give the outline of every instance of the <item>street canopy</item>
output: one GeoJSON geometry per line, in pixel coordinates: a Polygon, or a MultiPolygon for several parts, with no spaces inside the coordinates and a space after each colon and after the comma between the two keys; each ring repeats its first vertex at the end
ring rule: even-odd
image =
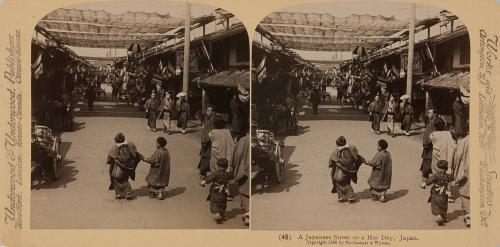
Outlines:
{"type": "MultiPolygon", "coordinates": [[[[291,49],[315,51],[351,51],[360,45],[369,50],[402,38],[399,34],[407,30],[409,26],[409,22],[405,20],[399,20],[393,17],[386,17],[379,15],[359,15],[353,14],[346,17],[336,17],[330,14],[287,12],[274,12],[266,17],[259,25],[257,30],[263,34],[271,36],[283,45],[291,49]]],[[[422,21],[417,25],[424,25],[428,22],[422,21]]]]}
{"type": "MultiPolygon", "coordinates": [[[[174,34],[169,32],[184,25],[184,18],[173,17],[168,14],[164,14],[128,11],[120,14],[112,14],[102,10],[59,9],[57,9],[44,17],[37,25],[37,30],[46,33],[58,41],[66,45],[80,47],[105,48],[124,48],[132,43],[139,43],[142,47],[157,41],[172,38],[174,34]]],[[[207,16],[203,16],[198,18],[193,18],[192,23],[213,21],[216,18],[210,15],[207,21],[207,16]]]]}

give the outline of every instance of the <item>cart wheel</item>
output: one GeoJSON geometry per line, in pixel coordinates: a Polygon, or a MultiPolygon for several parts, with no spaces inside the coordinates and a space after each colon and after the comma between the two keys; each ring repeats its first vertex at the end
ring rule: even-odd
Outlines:
{"type": "Polygon", "coordinates": [[[58,138],[54,138],[53,141],[53,146],[52,151],[53,151],[52,155],[53,173],[53,179],[55,180],[59,178],[62,174],[62,157],[60,153],[60,139],[58,138]]]}
{"type": "Polygon", "coordinates": [[[285,166],[285,162],[283,152],[283,146],[280,142],[276,143],[276,149],[275,172],[275,179],[278,184],[281,183],[283,178],[285,166]]]}

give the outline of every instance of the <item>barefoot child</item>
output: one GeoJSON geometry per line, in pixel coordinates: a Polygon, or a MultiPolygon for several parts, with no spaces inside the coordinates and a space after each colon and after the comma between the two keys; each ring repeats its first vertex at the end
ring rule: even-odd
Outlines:
{"type": "Polygon", "coordinates": [[[224,221],[228,195],[227,190],[228,186],[228,182],[231,178],[231,175],[226,171],[228,167],[228,161],[224,158],[220,158],[217,160],[217,164],[218,168],[214,172],[209,174],[201,183],[202,187],[203,186],[208,183],[212,183],[210,187],[210,193],[207,199],[210,201],[210,210],[213,215],[214,213],[214,219],[219,225],[224,221]]]}
{"type": "Polygon", "coordinates": [[[436,216],[436,221],[439,225],[443,225],[446,221],[446,217],[448,206],[448,185],[453,179],[453,174],[447,174],[446,172],[448,168],[448,162],[445,160],[438,160],[437,165],[438,171],[434,174],[431,175],[429,179],[426,179],[426,185],[434,184],[430,192],[431,193],[430,197],[428,201],[431,205],[432,214],[436,216]]]}
{"type": "Polygon", "coordinates": [[[148,182],[149,196],[152,198],[157,198],[161,200],[165,199],[165,194],[164,190],[166,186],[168,186],[170,174],[170,158],[169,151],[165,147],[167,144],[167,140],[163,137],[158,137],[156,141],[156,149],[154,153],[149,158],[145,158],[143,161],[152,165],[151,166],[148,175],[146,178],[147,184],[148,182]]]}
{"type": "Polygon", "coordinates": [[[382,202],[386,202],[386,191],[390,188],[391,184],[392,174],[392,163],[391,154],[387,151],[388,143],[382,139],[378,141],[378,147],[377,145],[378,152],[372,159],[371,161],[367,161],[364,163],[372,167],[371,175],[368,181],[373,200],[378,200],[382,202]]]}

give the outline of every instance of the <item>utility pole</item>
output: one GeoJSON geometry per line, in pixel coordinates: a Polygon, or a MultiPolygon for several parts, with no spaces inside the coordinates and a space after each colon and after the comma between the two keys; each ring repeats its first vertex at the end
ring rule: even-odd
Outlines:
{"type": "Polygon", "coordinates": [[[189,76],[190,54],[190,29],[191,23],[190,25],[191,17],[191,6],[189,2],[187,2],[186,5],[185,27],[184,44],[184,48],[183,79],[183,91],[187,96],[188,94],[189,80],[189,76]]]}
{"type": "Polygon", "coordinates": [[[414,52],[415,32],[415,28],[416,8],[416,4],[412,2],[411,6],[410,21],[409,28],[408,51],[407,72],[407,80],[406,93],[410,98],[409,97],[410,103],[412,100],[412,96],[413,76],[414,52]]]}

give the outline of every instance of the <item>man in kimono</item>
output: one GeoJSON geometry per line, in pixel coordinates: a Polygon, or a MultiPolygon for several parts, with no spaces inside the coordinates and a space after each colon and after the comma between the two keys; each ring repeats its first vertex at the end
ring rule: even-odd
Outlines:
{"type": "Polygon", "coordinates": [[[401,108],[402,120],[401,125],[402,133],[408,136],[410,135],[411,127],[411,120],[413,113],[413,108],[408,98],[404,98],[402,103],[401,104],[401,108]]]}
{"type": "Polygon", "coordinates": [[[453,117],[454,123],[455,135],[459,138],[463,136],[465,131],[464,130],[466,120],[465,119],[464,105],[461,100],[461,96],[457,96],[456,99],[453,104],[453,113],[454,113],[453,117]]]}
{"type": "Polygon", "coordinates": [[[188,102],[185,96],[183,95],[179,97],[179,98],[176,105],[177,107],[178,114],[179,114],[177,126],[183,134],[187,133],[187,126],[188,120],[189,106],[188,102]]]}
{"type": "Polygon", "coordinates": [[[235,147],[233,156],[232,167],[232,172],[234,179],[235,184],[237,184],[241,202],[241,207],[245,213],[243,217],[245,224],[249,224],[249,175],[249,137],[247,133],[246,135],[239,139],[235,147]]]}
{"type": "Polygon", "coordinates": [[[166,149],[167,141],[164,137],[158,137],[156,141],[156,149],[154,153],[148,158],[144,158],[143,161],[152,165],[146,178],[147,184],[148,182],[149,196],[152,198],[157,198],[161,200],[165,199],[165,195],[164,193],[165,187],[167,187],[169,183],[170,171],[170,157],[168,149],[166,149]]]}
{"type": "Polygon", "coordinates": [[[364,158],[359,155],[356,147],[352,145],[347,144],[345,137],[341,136],[336,140],[336,146],[337,146],[330,156],[329,161],[329,166],[331,169],[331,175],[333,187],[331,191],[333,193],[338,193],[338,202],[344,202],[348,201],[352,203],[356,201],[354,190],[351,185],[351,181],[357,184],[357,172],[360,166],[364,162],[364,158]]]}
{"type": "Polygon", "coordinates": [[[464,223],[466,227],[470,227],[470,205],[469,182],[469,157],[470,159],[469,150],[469,143],[468,126],[467,122],[464,127],[464,133],[466,136],[461,139],[457,140],[457,146],[455,152],[453,161],[454,173],[454,183],[458,186],[462,208],[465,214],[464,217],[464,223]]]}
{"type": "Polygon", "coordinates": [[[319,87],[315,86],[312,91],[309,100],[312,106],[313,110],[313,114],[316,115],[318,114],[318,107],[321,100],[321,93],[319,87]]]}
{"type": "Polygon", "coordinates": [[[372,132],[379,134],[380,132],[381,113],[381,109],[379,101],[379,96],[375,96],[374,101],[369,105],[368,109],[372,123],[371,124],[372,132]]]}
{"type": "Polygon", "coordinates": [[[230,103],[231,115],[231,133],[235,141],[237,141],[241,136],[242,121],[241,120],[241,103],[238,98],[238,94],[234,94],[232,98],[230,103]]]}
{"type": "Polygon", "coordinates": [[[148,130],[155,132],[156,130],[156,122],[159,106],[160,104],[156,96],[155,92],[152,92],[150,98],[146,101],[145,105],[145,109],[147,116],[148,122],[148,126],[147,124],[148,130]]]}
{"type": "Polygon", "coordinates": [[[108,153],[107,162],[110,166],[109,171],[111,183],[108,189],[115,189],[115,199],[133,199],[133,194],[131,186],[127,179],[135,180],[135,170],[139,162],[143,157],[137,150],[134,144],[130,142],[127,143],[123,134],[119,132],[115,137],[115,144],[108,153]]]}
{"type": "Polygon", "coordinates": [[[208,171],[210,171],[211,153],[211,141],[208,134],[214,127],[214,121],[213,106],[207,106],[204,127],[201,134],[201,147],[199,155],[200,155],[200,160],[197,168],[199,172],[201,180],[206,177],[208,171]]]}
{"type": "Polygon", "coordinates": [[[388,145],[387,141],[382,139],[378,141],[377,151],[378,150],[377,154],[373,158],[373,159],[364,163],[372,167],[371,175],[368,181],[372,195],[372,200],[378,200],[382,202],[386,202],[386,191],[390,188],[391,184],[392,174],[392,163],[391,154],[387,150],[388,145]]]}
{"type": "MultiPolygon", "coordinates": [[[[427,179],[432,172],[431,166],[432,162],[432,154],[433,150],[432,146],[432,142],[430,138],[431,133],[434,132],[434,122],[436,118],[434,113],[434,109],[429,108],[427,112],[426,121],[426,127],[423,133],[423,148],[421,156],[422,157],[422,161],[420,169],[423,179],[427,179]]],[[[425,183],[423,180],[421,187],[425,188],[425,183]]]]}

